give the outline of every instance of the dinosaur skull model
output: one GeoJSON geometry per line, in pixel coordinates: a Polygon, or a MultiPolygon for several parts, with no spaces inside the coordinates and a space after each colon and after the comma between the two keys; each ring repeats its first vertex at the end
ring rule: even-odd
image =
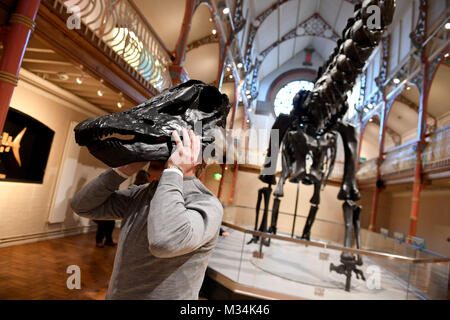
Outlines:
{"type": "Polygon", "coordinates": [[[76,142],[81,146],[87,146],[91,154],[109,166],[116,167],[133,162],[158,160],[163,161],[168,159],[175,144],[171,139],[171,135],[174,130],[179,131],[183,128],[195,130],[197,135],[201,135],[202,148],[213,142],[216,129],[225,128],[227,115],[230,107],[228,98],[225,94],[221,94],[217,88],[197,80],[191,80],[164,91],[160,94],[139,105],[128,110],[108,115],[88,119],[76,126],[74,130],[76,142]],[[198,132],[201,127],[202,133],[198,132]]]}

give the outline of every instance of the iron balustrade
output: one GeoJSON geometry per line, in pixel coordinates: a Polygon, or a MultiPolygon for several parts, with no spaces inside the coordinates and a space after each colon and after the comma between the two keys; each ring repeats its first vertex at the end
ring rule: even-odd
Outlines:
{"type": "Polygon", "coordinates": [[[67,22],[68,27],[77,27],[77,19],[85,26],[84,31],[86,37],[91,30],[91,41],[97,41],[96,45],[112,57],[111,50],[124,60],[130,67],[159,91],[172,86],[169,68],[171,61],[169,52],[148,23],[129,1],[125,0],[110,1],[106,0],[52,0],[54,9],[60,5],[60,11],[64,7],[70,16],[67,22]]]}

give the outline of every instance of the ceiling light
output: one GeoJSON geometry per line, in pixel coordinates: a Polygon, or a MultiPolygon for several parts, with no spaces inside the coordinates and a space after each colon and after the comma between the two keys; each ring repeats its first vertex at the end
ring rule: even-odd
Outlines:
{"type": "Polygon", "coordinates": [[[58,72],[60,73],[57,73],[58,78],[61,80],[65,81],[69,79],[69,75],[67,73],[63,72],[58,72]]]}
{"type": "Polygon", "coordinates": [[[102,97],[103,96],[103,92],[100,90],[97,91],[98,96],[102,97]]]}
{"type": "Polygon", "coordinates": [[[223,14],[225,14],[225,15],[229,13],[230,11],[231,10],[227,7],[223,9],[223,14]]]}
{"type": "Polygon", "coordinates": [[[117,102],[117,106],[118,108],[122,108],[122,106],[123,106],[121,102],[117,102]]]}
{"type": "Polygon", "coordinates": [[[248,96],[247,94],[247,98],[250,99],[251,97],[250,93],[248,96]]]}
{"type": "Polygon", "coordinates": [[[231,71],[232,70],[228,67],[226,68],[227,72],[231,71]]]}
{"type": "Polygon", "coordinates": [[[251,93],[250,90],[246,90],[246,94],[249,95],[251,93]]]}
{"type": "Polygon", "coordinates": [[[214,20],[211,18],[209,18],[209,21],[212,22],[214,20]]]}
{"type": "Polygon", "coordinates": [[[251,121],[248,119],[245,121],[248,123],[251,121]]]}
{"type": "Polygon", "coordinates": [[[447,53],[443,56],[446,58],[448,58],[450,54],[450,53],[447,53]]]}
{"type": "Polygon", "coordinates": [[[237,65],[237,66],[239,69],[243,67],[243,65],[240,61],[237,65]]]}
{"type": "Polygon", "coordinates": [[[400,79],[396,78],[393,79],[394,84],[399,84],[400,83],[400,79]]]}
{"type": "Polygon", "coordinates": [[[445,25],[445,29],[448,30],[450,29],[450,22],[447,22],[445,25]]]}
{"type": "Polygon", "coordinates": [[[369,122],[373,122],[373,118],[369,120],[369,122]]]}
{"type": "Polygon", "coordinates": [[[239,97],[239,102],[242,102],[243,101],[242,97],[239,97]]]}
{"type": "Polygon", "coordinates": [[[233,75],[230,74],[229,77],[231,80],[233,77],[233,75]]]}
{"type": "Polygon", "coordinates": [[[213,35],[214,35],[218,32],[214,29],[211,30],[213,31],[211,31],[213,35]]]}
{"type": "Polygon", "coordinates": [[[405,89],[409,91],[410,89],[411,91],[411,87],[409,86],[405,89]]]}
{"type": "Polygon", "coordinates": [[[76,81],[78,84],[82,84],[83,82],[83,77],[78,77],[77,76],[76,81]]]}
{"type": "Polygon", "coordinates": [[[373,104],[368,104],[367,108],[368,107],[370,109],[374,108],[373,107],[373,104]]]}

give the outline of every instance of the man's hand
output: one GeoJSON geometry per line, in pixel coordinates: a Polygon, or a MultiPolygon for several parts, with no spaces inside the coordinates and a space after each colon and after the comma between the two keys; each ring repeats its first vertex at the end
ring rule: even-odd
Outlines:
{"type": "Polygon", "coordinates": [[[195,172],[195,166],[200,163],[198,158],[200,153],[200,138],[194,134],[192,130],[187,131],[184,127],[182,130],[183,139],[183,143],[181,140],[177,132],[173,131],[172,135],[177,147],[175,151],[168,160],[168,167],[178,167],[182,171],[184,176],[193,176],[195,172]]]}
{"type": "Polygon", "coordinates": [[[131,176],[138,171],[148,163],[148,161],[144,162],[137,162],[128,164],[117,168],[117,170],[118,170],[126,175],[131,176]]]}

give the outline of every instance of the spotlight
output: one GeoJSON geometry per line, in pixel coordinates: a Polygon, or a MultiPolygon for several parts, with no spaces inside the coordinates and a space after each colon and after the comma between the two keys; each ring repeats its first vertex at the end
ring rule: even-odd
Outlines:
{"type": "Polygon", "coordinates": [[[98,96],[102,97],[103,96],[103,92],[100,90],[97,91],[98,96]]]}
{"type": "Polygon", "coordinates": [[[450,22],[447,22],[445,25],[445,29],[448,30],[450,29],[450,22]]]}
{"type": "Polygon", "coordinates": [[[396,78],[394,78],[393,81],[394,84],[399,84],[401,82],[400,79],[396,78]]]}
{"type": "Polygon", "coordinates": [[[214,29],[211,30],[213,31],[211,31],[213,35],[214,35],[218,32],[214,29]]]}
{"type": "Polygon", "coordinates": [[[246,90],[246,94],[249,95],[251,93],[250,90],[246,90]]]}
{"type": "Polygon", "coordinates": [[[368,104],[367,108],[368,106],[368,109],[372,109],[373,108],[373,104],[368,104]]]}
{"type": "Polygon", "coordinates": [[[78,77],[77,76],[76,81],[78,84],[82,84],[83,82],[83,77],[78,77]]]}
{"type": "Polygon", "coordinates": [[[237,66],[239,69],[243,67],[243,65],[240,61],[237,65],[237,66]]]}
{"type": "Polygon", "coordinates": [[[370,119],[369,122],[373,122],[373,119],[370,119]]]}
{"type": "Polygon", "coordinates": [[[227,15],[230,11],[231,10],[227,7],[223,9],[223,14],[227,15]]]}
{"type": "Polygon", "coordinates": [[[233,77],[233,75],[230,74],[229,77],[231,80],[233,77]]]}
{"type": "Polygon", "coordinates": [[[251,97],[250,93],[248,96],[247,94],[247,98],[250,99],[251,97]]]}
{"type": "Polygon", "coordinates": [[[121,102],[117,102],[117,106],[118,108],[122,108],[122,106],[123,106],[121,102]]]}
{"type": "Polygon", "coordinates": [[[245,121],[248,123],[250,123],[250,120],[248,119],[245,121]]]}
{"type": "Polygon", "coordinates": [[[450,53],[447,53],[443,56],[446,58],[448,58],[450,55],[450,53]]]}
{"type": "Polygon", "coordinates": [[[411,91],[411,87],[409,86],[405,89],[409,91],[410,89],[411,91]]]}
{"type": "Polygon", "coordinates": [[[230,72],[232,70],[228,67],[226,68],[227,72],[230,72]]]}

